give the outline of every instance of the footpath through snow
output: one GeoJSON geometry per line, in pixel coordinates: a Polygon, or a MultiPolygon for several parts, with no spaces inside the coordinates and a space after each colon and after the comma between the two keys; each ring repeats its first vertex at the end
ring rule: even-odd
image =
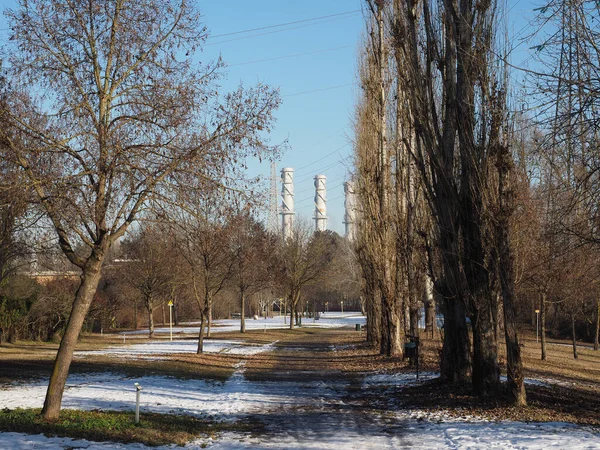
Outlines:
{"type": "MultiPolygon", "coordinates": [[[[310,380],[250,381],[244,377],[245,366],[242,362],[227,382],[220,382],[153,376],[130,378],[114,373],[78,374],[69,377],[63,404],[65,408],[120,410],[133,410],[135,398],[134,381],[142,384],[142,414],[147,411],[205,416],[211,416],[216,420],[236,421],[251,418],[265,423],[263,432],[252,434],[226,433],[213,440],[205,438],[189,443],[186,448],[192,450],[208,447],[214,450],[235,449],[395,449],[400,448],[423,449],[600,449],[600,435],[597,430],[564,423],[491,422],[475,418],[456,420],[439,413],[428,415],[422,411],[401,409],[392,402],[385,406],[373,406],[366,395],[379,395],[383,398],[391,387],[396,389],[416,382],[413,374],[370,374],[358,381],[335,377],[319,381],[310,380]]],[[[0,433],[0,449],[30,449],[145,450],[150,448],[140,444],[97,443],[81,440],[14,433],[0,433]]],[[[40,407],[44,398],[46,382],[0,386],[0,408],[40,407]]],[[[287,350],[273,344],[260,346],[247,346],[237,341],[220,341],[219,345],[242,354],[287,350]]],[[[170,347],[138,348],[139,354],[149,357],[165,353],[170,347]]],[[[432,377],[436,374],[426,373],[421,380],[432,377]]],[[[175,344],[170,348],[176,351],[180,344],[175,344]]],[[[169,446],[156,449],[176,448],[169,446]]]]}

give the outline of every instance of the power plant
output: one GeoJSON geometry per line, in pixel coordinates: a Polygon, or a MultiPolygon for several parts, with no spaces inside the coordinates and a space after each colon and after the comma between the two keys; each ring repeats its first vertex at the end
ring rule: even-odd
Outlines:
{"type": "MultiPolygon", "coordinates": [[[[293,236],[295,211],[294,198],[294,169],[289,167],[281,169],[281,209],[279,213],[281,216],[281,234],[284,239],[288,239],[293,236]]],[[[323,231],[327,230],[328,223],[327,208],[327,177],[323,174],[319,174],[314,177],[314,211],[315,231],[323,231]]],[[[355,239],[356,234],[355,230],[356,224],[356,202],[353,184],[351,181],[343,182],[345,199],[344,201],[345,211],[343,224],[345,224],[345,236],[351,241],[355,239]]],[[[273,199],[273,195],[276,190],[276,183],[275,168],[273,164],[271,167],[271,183],[269,209],[267,217],[268,224],[272,224],[273,217],[277,214],[276,203],[273,199]]],[[[300,203],[309,199],[302,199],[300,203]]]]}

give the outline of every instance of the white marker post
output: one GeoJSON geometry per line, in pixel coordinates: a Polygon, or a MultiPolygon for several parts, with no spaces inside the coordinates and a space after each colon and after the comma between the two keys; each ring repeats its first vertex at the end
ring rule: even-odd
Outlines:
{"type": "Polygon", "coordinates": [[[173,326],[172,318],[172,314],[173,302],[171,299],[168,303],[169,309],[170,331],[170,341],[172,341],[173,335],[172,324],[173,326]]]}
{"type": "Polygon", "coordinates": [[[140,395],[142,388],[137,382],[133,384],[136,388],[136,399],[135,418],[135,424],[139,424],[139,413],[140,395]]]}
{"type": "Polygon", "coordinates": [[[339,303],[341,303],[341,314],[342,318],[344,316],[344,312],[343,307],[344,302],[343,300],[339,303]]]}

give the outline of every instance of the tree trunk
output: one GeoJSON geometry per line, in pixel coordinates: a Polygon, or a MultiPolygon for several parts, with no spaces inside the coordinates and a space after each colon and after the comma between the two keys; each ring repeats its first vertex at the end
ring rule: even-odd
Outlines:
{"type": "Polygon", "coordinates": [[[137,330],[138,328],[138,300],[137,297],[135,301],[134,299],[134,330],[137,330]]]}
{"type": "Polygon", "coordinates": [[[474,392],[478,395],[496,394],[499,388],[499,373],[497,343],[495,339],[494,329],[492,325],[492,314],[488,299],[478,299],[479,307],[476,313],[472,315],[473,345],[472,381],[474,392]]]}
{"type": "Polygon", "coordinates": [[[365,294],[367,298],[367,339],[374,347],[379,348],[381,347],[381,302],[378,290],[376,288],[375,282],[373,277],[368,277],[365,281],[365,294]]]}
{"type": "Polygon", "coordinates": [[[163,327],[166,323],[165,303],[164,301],[161,303],[162,319],[162,325],[163,327]]]}
{"type": "Polygon", "coordinates": [[[598,352],[600,345],[600,341],[599,343],[600,338],[599,333],[600,335],[600,297],[598,297],[596,301],[596,315],[594,339],[594,345],[593,349],[598,352]]]}
{"type": "Polygon", "coordinates": [[[444,315],[444,339],[440,365],[442,381],[451,382],[466,382],[468,379],[468,372],[470,368],[470,345],[466,321],[465,310],[463,302],[459,299],[450,299],[445,296],[442,300],[441,304],[444,315]]]}
{"type": "Polygon", "coordinates": [[[381,296],[381,313],[380,330],[381,334],[380,345],[380,353],[383,355],[391,355],[390,329],[391,317],[391,313],[388,302],[384,294],[380,290],[381,296]]]}
{"type": "Polygon", "coordinates": [[[390,327],[390,352],[389,356],[402,357],[404,349],[404,330],[402,317],[401,312],[397,309],[392,311],[390,327]]]}
{"type": "Polygon", "coordinates": [[[503,300],[504,324],[507,359],[507,377],[510,399],[515,406],[526,406],[526,397],[523,368],[520,348],[517,331],[515,306],[516,300],[514,270],[514,259],[511,250],[509,232],[509,220],[513,210],[513,195],[510,191],[509,180],[509,174],[513,164],[512,156],[507,146],[498,145],[497,154],[497,168],[499,177],[498,184],[498,193],[500,208],[497,225],[496,234],[499,263],[498,269],[503,300]]]}
{"type": "Polygon", "coordinates": [[[201,314],[201,320],[199,332],[199,337],[198,341],[197,354],[201,354],[203,353],[204,331],[206,324],[206,315],[204,311],[202,311],[201,314]]]}
{"type": "Polygon", "coordinates": [[[154,323],[154,319],[153,315],[154,311],[152,300],[150,298],[147,304],[147,308],[149,315],[149,338],[152,338],[154,333],[155,328],[154,323]]]}
{"type": "Polygon", "coordinates": [[[212,299],[210,302],[210,305],[208,309],[208,313],[207,330],[206,337],[211,337],[212,320],[213,320],[212,316],[213,314],[212,299]]]}
{"type": "Polygon", "coordinates": [[[290,308],[289,329],[292,330],[294,329],[294,315],[295,305],[291,299],[290,301],[290,308]]]}
{"type": "Polygon", "coordinates": [[[540,316],[539,321],[540,319],[540,325],[539,323],[540,328],[541,346],[541,360],[547,360],[546,341],[546,306],[547,304],[546,299],[547,295],[545,291],[541,295],[540,316]]]}
{"type": "Polygon", "coordinates": [[[571,313],[572,333],[572,337],[573,355],[574,359],[578,359],[577,347],[576,338],[576,328],[575,315],[571,313]]]}
{"type": "Polygon", "coordinates": [[[101,276],[101,269],[104,257],[93,253],[85,266],[81,275],[81,283],[77,290],[68,322],[56,356],[45,399],[43,408],[41,413],[46,420],[54,420],[58,419],[61,407],[64,390],[73,356],[74,350],[87,313],[92,302],[101,276]]]}
{"type": "Polygon", "coordinates": [[[240,294],[241,310],[240,326],[240,330],[241,334],[246,332],[245,319],[245,292],[243,289],[240,294]]]}

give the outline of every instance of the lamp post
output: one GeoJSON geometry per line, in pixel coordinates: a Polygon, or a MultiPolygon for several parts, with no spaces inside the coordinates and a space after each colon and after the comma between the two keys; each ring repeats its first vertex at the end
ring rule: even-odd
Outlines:
{"type": "Polygon", "coordinates": [[[539,316],[540,310],[538,309],[535,310],[536,316],[536,343],[540,342],[539,341],[539,316]]]}
{"type": "Polygon", "coordinates": [[[173,326],[172,318],[172,314],[173,302],[171,299],[168,303],[169,309],[169,313],[170,331],[170,341],[172,341],[173,335],[172,324],[173,326]]]}
{"type": "Polygon", "coordinates": [[[343,307],[344,301],[342,300],[340,301],[341,305],[341,313],[342,317],[344,316],[344,312],[343,307]]]}

